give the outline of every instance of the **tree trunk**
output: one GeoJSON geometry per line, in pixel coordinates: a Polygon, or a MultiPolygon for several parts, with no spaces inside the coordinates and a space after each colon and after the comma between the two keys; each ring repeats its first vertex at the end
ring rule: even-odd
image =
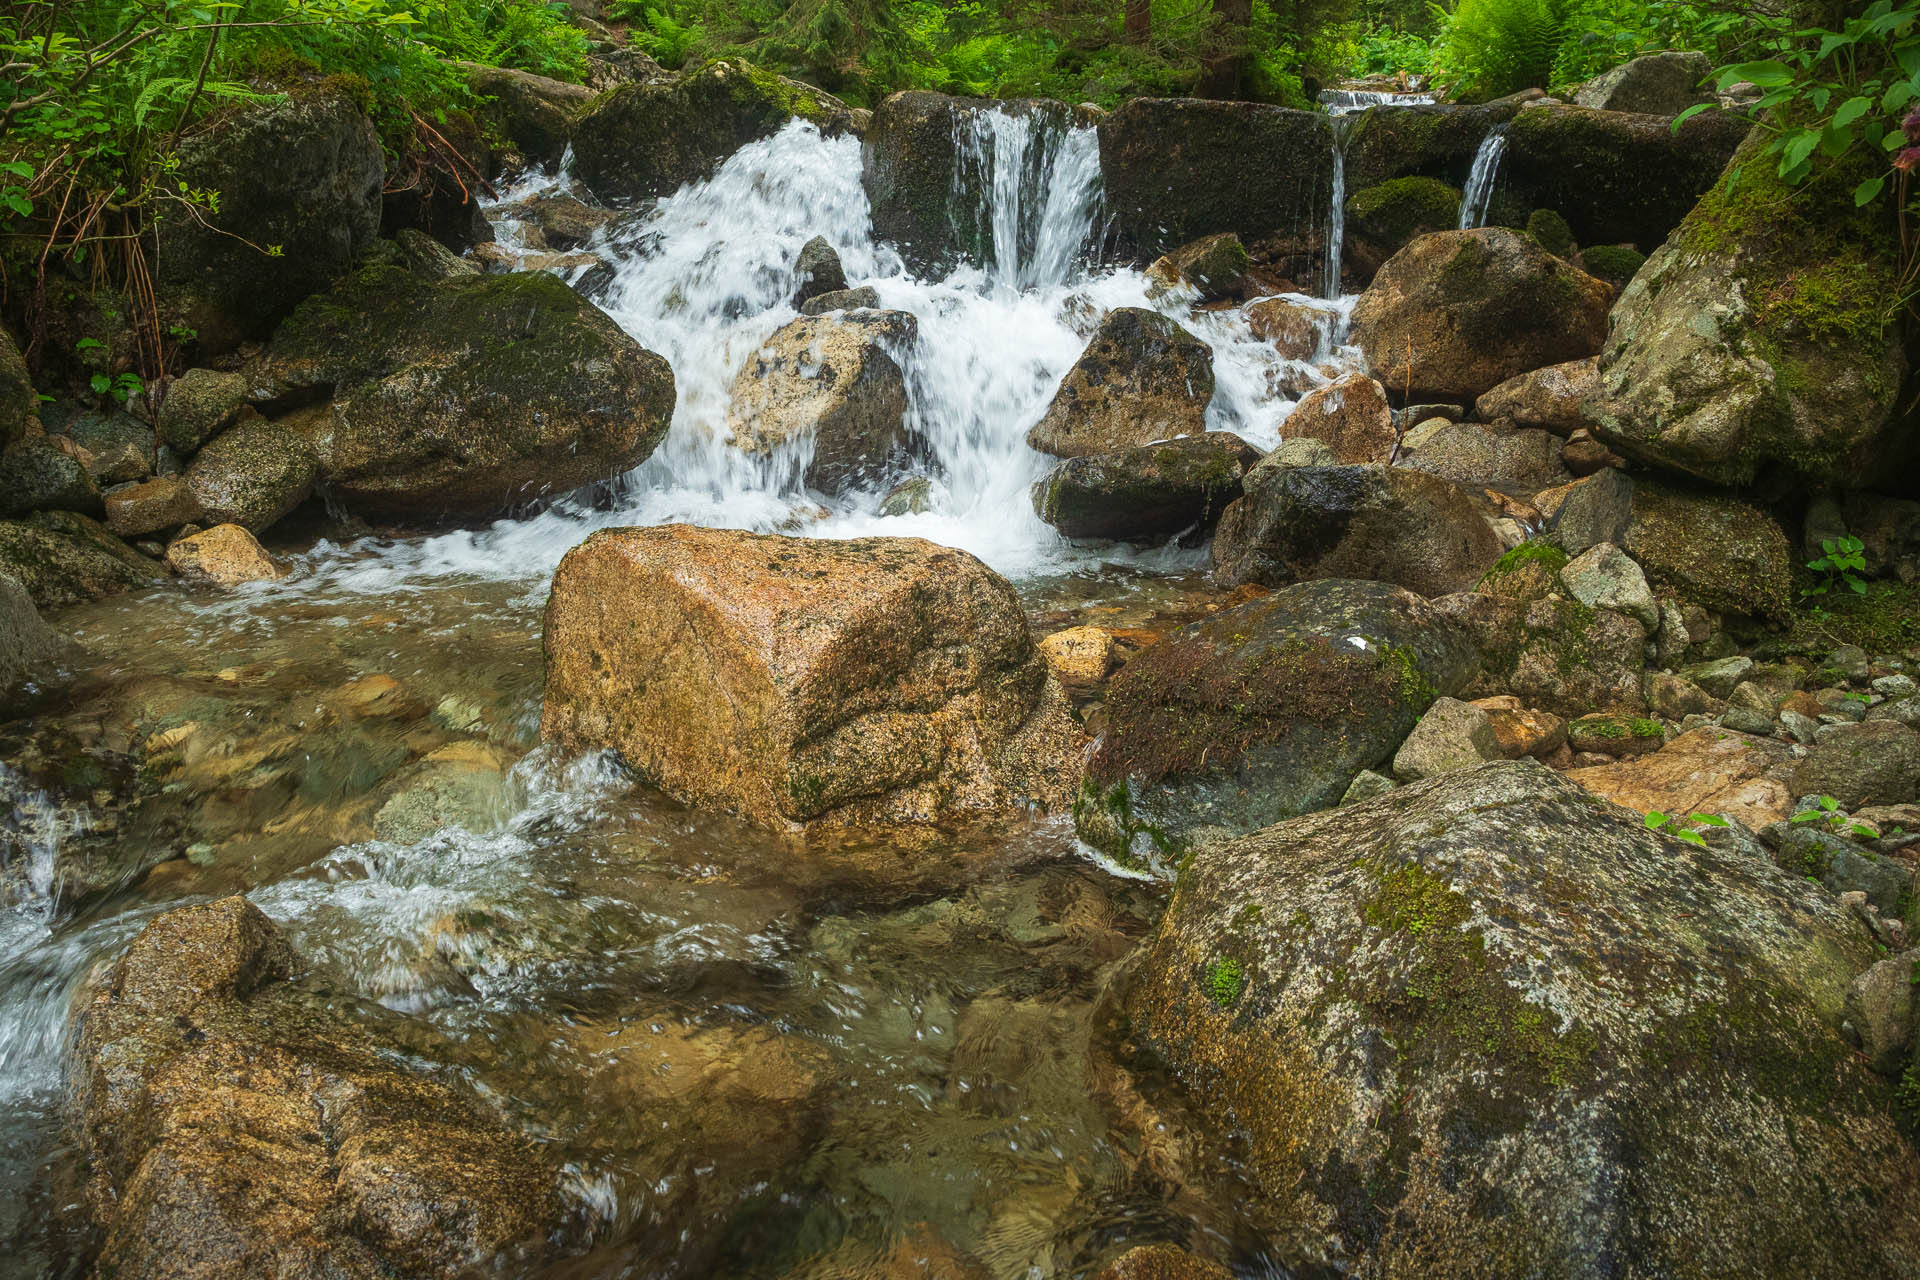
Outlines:
{"type": "Polygon", "coordinates": [[[1208,52],[1203,61],[1202,72],[1196,92],[1201,98],[1238,99],[1245,96],[1247,72],[1251,59],[1251,0],[1215,0],[1208,52]]]}
{"type": "Polygon", "coordinates": [[[1151,0],[1125,0],[1124,34],[1127,42],[1138,45],[1150,43],[1152,32],[1151,0]]]}

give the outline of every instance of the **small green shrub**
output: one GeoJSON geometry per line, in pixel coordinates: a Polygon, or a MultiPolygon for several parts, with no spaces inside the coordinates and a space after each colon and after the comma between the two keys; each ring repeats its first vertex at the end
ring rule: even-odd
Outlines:
{"type": "Polygon", "coordinates": [[[1815,583],[1803,589],[1803,597],[1823,596],[1843,587],[1859,595],[1867,594],[1867,585],[1863,575],[1867,568],[1862,541],[1847,535],[1837,539],[1824,539],[1821,544],[1823,555],[1807,563],[1807,568],[1820,576],[1815,583]]]}

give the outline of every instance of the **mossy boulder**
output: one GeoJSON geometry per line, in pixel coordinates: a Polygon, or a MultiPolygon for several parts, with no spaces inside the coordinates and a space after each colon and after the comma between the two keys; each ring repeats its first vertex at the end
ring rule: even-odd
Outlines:
{"type": "Polygon", "coordinates": [[[474,114],[529,161],[546,166],[557,165],[571,139],[577,117],[596,96],[591,89],[518,70],[466,62],[455,63],[479,101],[474,114]]]}
{"type": "Polygon", "coordinates": [[[1565,217],[1575,239],[1583,244],[1628,243],[1649,250],[1663,241],[1718,179],[1752,124],[1745,115],[1713,109],[1687,120],[1676,133],[1668,117],[1545,104],[1521,111],[1512,119],[1488,221],[1521,226],[1534,209],[1553,209],[1565,217]]]}
{"type": "Polygon", "coordinates": [[[1179,247],[1159,257],[1146,270],[1151,297],[1172,288],[1185,287],[1193,289],[1204,302],[1239,296],[1250,261],[1248,252],[1238,236],[1231,232],[1220,232],[1179,247]]]}
{"type": "Polygon", "coordinates": [[[1659,720],[1615,714],[1598,713],[1574,718],[1567,726],[1567,740],[1573,750],[1617,757],[1636,756],[1658,751],[1666,744],[1665,728],[1659,720]]]}
{"type": "Polygon", "coordinates": [[[1512,568],[1491,573],[1478,590],[1435,600],[1435,605],[1467,630],[1481,656],[1484,671],[1471,696],[1514,695],[1527,706],[1571,718],[1599,710],[1637,716],[1645,711],[1646,631],[1640,622],[1623,612],[1591,607],[1559,595],[1558,557],[1516,559],[1512,568]]]}
{"type": "Polygon", "coordinates": [[[1599,245],[1583,249],[1575,260],[1582,270],[1623,290],[1648,260],[1646,255],[1627,245],[1599,245]]]}
{"type": "Polygon", "coordinates": [[[204,355],[227,351],[246,339],[263,338],[301,299],[333,282],[374,242],[380,226],[384,155],[375,129],[350,92],[324,87],[289,95],[284,101],[248,107],[180,143],[178,181],[219,195],[218,212],[197,213],[161,205],[156,214],[154,283],[164,319],[195,331],[194,348],[204,355]]]}
{"type": "Polygon", "coordinates": [[[107,529],[86,516],[68,512],[40,512],[22,521],[0,521],[0,571],[18,581],[41,610],[55,609],[148,585],[168,577],[164,569],[116,539],[107,529]]]}
{"type": "Polygon", "coordinates": [[[1579,86],[1573,97],[1576,105],[1604,110],[1674,116],[1694,105],[1712,100],[1702,86],[1714,68],[1708,54],[1696,51],[1661,51],[1633,58],[1579,86]]]}
{"type": "Polygon", "coordinates": [[[1423,176],[1403,176],[1365,187],[1348,196],[1345,207],[1346,254],[1363,280],[1370,280],[1377,268],[1416,236],[1458,227],[1462,191],[1442,180],[1423,176]]]}
{"type": "Polygon", "coordinates": [[[1829,893],[1740,850],[1691,847],[1646,830],[1640,815],[1596,800],[1534,761],[1493,762],[1196,850],[1122,997],[1132,1039],[1177,1080],[1251,1187],[1242,1203],[1258,1229],[1280,1232],[1309,1221],[1326,1234],[1329,1270],[1382,1279],[1446,1274],[1589,1275],[1608,1257],[1656,1275],[1897,1275],[1920,1268],[1920,1187],[1911,1176],[1912,1149],[1889,1114],[1889,1089],[1840,1037],[1847,983],[1876,958],[1872,937],[1829,893]]]}
{"type": "Polygon", "coordinates": [[[843,102],[818,89],[735,60],[713,61],[666,83],[626,83],[601,95],[585,107],[573,125],[574,174],[604,201],[644,199],[668,194],[687,182],[706,178],[742,145],[775,134],[792,119],[804,119],[832,132],[849,126],[852,114],[843,102]]]}
{"type": "MultiPolygon", "coordinates": [[[[513,506],[617,476],[644,461],[668,430],[674,400],[673,377],[665,361],[640,346],[603,313],[553,276],[540,272],[428,279],[402,267],[374,264],[302,305],[277,332],[261,367],[270,412],[306,405],[280,420],[310,440],[329,491],[361,515],[426,524],[494,515],[513,506]]],[[[216,439],[207,451],[222,449],[242,427],[216,439]]]]}
{"type": "Polygon", "coordinates": [[[1397,178],[1418,176],[1437,180],[1459,192],[1468,182],[1475,157],[1488,133],[1510,121],[1522,106],[1518,99],[1510,98],[1490,103],[1469,105],[1376,106],[1351,119],[1343,150],[1348,190],[1357,192],[1397,178]]]}
{"type": "Polygon", "coordinates": [[[1525,230],[1550,254],[1572,260],[1577,247],[1571,228],[1563,216],[1551,209],[1536,209],[1528,217],[1525,230]]]}
{"type": "Polygon", "coordinates": [[[338,997],[289,982],[292,952],[275,925],[245,899],[236,897],[168,912],[151,921],[118,960],[79,995],[70,1088],[87,1171],[86,1204],[104,1237],[94,1266],[105,1275],[153,1278],[271,1274],[289,1277],[404,1275],[449,1280],[512,1257],[520,1270],[546,1259],[563,1215],[556,1172],[482,1105],[413,1068],[429,1035],[375,1011],[351,1021],[338,997]]]}
{"type": "Polygon", "coordinates": [[[987,112],[1007,112],[1026,118],[1029,127],[1057,137],[1075,124],[1074,110],[1063,103],[1040,99],[995,102],[955,97],[936,92],[913,90],[890,94],[875,108],[863,140],[863,184],[870,200],[874,237],[892,243],[917,273],[942,276],[964,261],[985,265],[993,259],[993,224],[985,186],[991,175],[979,169],[979,151],[962,143],[987,112]]]}
{"type": "Polygon", "coordinates": [[[167,383],[156,417],[157,438],[179,457],[189,458],[210,440],[236,423],[246,405],[249,390],[246,378],[238,373],[195,367],[167,383]]]}
{"type": "Polygon", "coordinates": [[[1453,421],[1435,429],[1401,459],[1401,465],[1470,486],[1496,489],[1508,493],[1530,495],[1571,480],[1561,461],[1562,440],[1545,429],[1453,421]]]}
{"type": "Polygon", "coordinates": [[[1870,171],[1860,163],[1831,165],[1800,189],[1780,183],[1756,140],[1628,285],[1617,304],[1602,360],[1596,434],[1623,454],[1727,485],[1747,484],[1768,473],[1848,487],[1878,486],[1911,458],[1915,443],[1894,411],[1909,366],[1902,342],[1898,237],[1887,201],[1856,210],[1850,191],[1870,171]]]}
{"type": "Polygon", "coordinates": [[[70,510],[98,516],[103,510],[100,488],[81,462],[46,438],[22,439],[0,450],[0,516],[13,517],[40,510],[70,510]]]}
{"type": "Polygon", "coordinates": [[[1193,624],[1135,657],[1114,676],[1107,689],[1107,728],[1094,754],[1074,817],[1081,839],[1120,859],[1179,849],[1197,827],[1245,833],[1287,817],[1337,804],[1358,771],[1384,765],[1435,697],[1457,693],[1474,676],[1476,657],[1464,633],[1411,593],[1380,582],[1329,580],[1298,584],[1193,624]]]}
{"type": "Polygon", "coordinates": [[[1262,465],[1247,473],[1244,496],[1224,512],[1211,549],[1216,576],[1223,582],[1275,585],[1320,578],[1362,578],[1387,582],[1433,597],[1472,586],[1501,555],[1501,544],[1472,498],[1450,480],[1416,471],[1381,465],[1335,466],[1262,465]]]}
{"type": "Polygon", "coordinates": [[[1033,486],[1033,503],[1040,517],[1067,537],[1155,542],[1189,530],[1203,533],[1229,504],[1241,496],[1243,475],[1259,460],[1260,452],[1229,432],[1204,432],[1112,453],[1068,459],[1033,486]]]}
{"type": "Polygon", "coordinates": [[[23,437],[27,419],[36,415],[39,404],[25,361],[9,334],[0,328],[0,450],[23,437]]]}
{"type": "Polygon", "coordinates": [[[233,523],[255,531],[265,531],[294,510],[311,495],[318,468],[312,442],[286,426],[254,416],[227,432],[201,450],[185,474],[185,485],[204,515],[216,524],[233,523]]]}
{"type": "Polygon", "coordinates": [[[1151,258],[1207,235],[1232,231],[1248,246],[1309,224],[1327,208],[1332,182],[1332,126],[1326,114],[1252,103],[1177,99],[1134,98],[1107,115],[1098,126],[1106,207],[1121,233],[1143,257],[1151,258]]]}
{"type": "Polygon", "coordinates": [[[1764,510],[1730,497],[1686,492],[1643,480],[1635,485],[1624,549],[1638,561],[1655,587],[1670,588],[1686,600],[1711,610],[1779,623],[1791,618],[1792,576],[1791,544],[1783,530],[1764,510]]]}
{"type": "Polygon", "coordinates": [[[1214,391],[1212,351],[1208,344],[1160,312],[1121,306],[1108,314],[1074,366],[1068,371],[1043,416],[1028,432],[1027,444],[1041,452],[1066,459],[1113,452],[1204,431],[1206,412],[1214,391]]]}
{"type": "Polygon", "coordinates": [[[1551,254],[1523,234],[1499,227],[1439,232],[1413,240],[1383,266],[1353,312],[1353,335],[1376,377],[1393,390],[1446,402],[1469,402],[1505,380],[1534,369],[1598,354],[1605,337],[1612,289],[1551,254]]]}

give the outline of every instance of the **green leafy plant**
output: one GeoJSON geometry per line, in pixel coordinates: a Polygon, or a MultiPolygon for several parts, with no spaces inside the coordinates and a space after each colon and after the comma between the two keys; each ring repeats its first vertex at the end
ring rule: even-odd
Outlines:
{"type": "Polygon", "coordinates": [[[1867,584],[1862,575],[1867,569],[1863,543],[1857,538],[1846,536],[1839,538],[1821,540],[1822,555],[1807,563],[1807,568],[1820,576],[1815,583],[1803,589],[1803,597],[1824,596],[1842,587],[1862,596],[1867,593],[1867,584]]]}
{"type": "Polygon", "coordinates": [[[1878,839],[1881,833],[1870,825],[1853,821],[1835,798],[1829,795],[1823,795],[1817,798],[1813,807],[1796,813],[1790,818],[1791,823],[1798,825],[1816,824],[1833,833],[1855,838],[1878,839]]]}
{"type": "Polygon", "coordinates": [[[1445,24],[1435,47],[1436,78],[1460,96],[1478,99],[1496,98],[1531,87],[1546,87],[1551,81],[1555,57],[1565,29],[1566,11],[1564,0],[1462,0],[1450,14],[1440,11],[1436,15],[1445,24]]]}
{"type": "Polygon", "coordinates": [[[1643,821],[1646,828],[1700,847],[1706,847],[1706,838],[1701,828],[1725,828],[1730,824],[1723,816],[1695,812],[1687,815],[1671,815],[1658,810],[1647,812],[1643,821]]]}

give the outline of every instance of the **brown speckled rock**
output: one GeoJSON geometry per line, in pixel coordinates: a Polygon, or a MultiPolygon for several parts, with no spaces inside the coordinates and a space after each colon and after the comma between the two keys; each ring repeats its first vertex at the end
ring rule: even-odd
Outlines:
{"type": "Polygon", "coordinates": [[[284,576],[284,572],[246,529],[235,524],[222,524],[174,542],[167,547],[166,563],[182,576],[229,587],[252,581],[272,580],[284,576]]]}
{"type": "Polygon", "coordinates": [[[1118,308],[1106,317],[1076,364],[1069,370],[1043,417],[1028,433],[1029,446],[1057,457],[1071,458],[1111,452],[1204,431],[1206,410],[1214,391],[1211,349],[1204,342],[1162,314],[1138,308],[1118,308]]]}
{"type": "Polygon", "coordinates": [[[811,540],[677,526],[603,530],[569,553],[556,573],[544,623],[548,672],[542,737],[568,750],[611,748],[638,773],[686,802],[732,809],[778,830],[824,825],[913,823],[1031,801],[1058,808],[1067,798],[1079,735],[1009,585],[970,555],[916,539],[811,540]]]}

